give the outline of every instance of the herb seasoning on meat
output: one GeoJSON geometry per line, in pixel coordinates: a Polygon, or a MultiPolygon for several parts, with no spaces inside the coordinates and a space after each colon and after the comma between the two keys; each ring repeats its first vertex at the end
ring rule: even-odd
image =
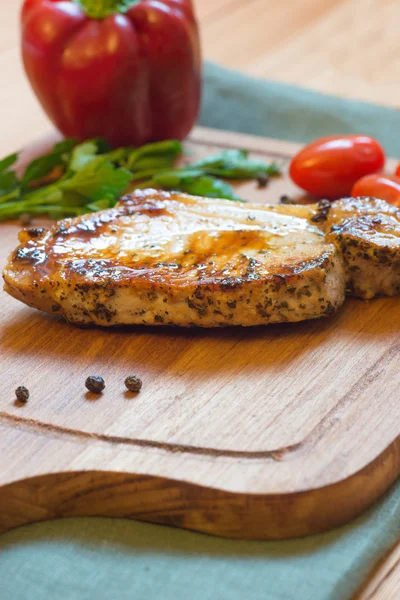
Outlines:
{"type": "Polygon", "coordinates": [[[311,219],[312,222],[316,222],[317,223],[326,221],[330,210],[332,205],[332,203],[327,199],[321,199],[318,204],[317,211],[317,212],[311,219]]]}

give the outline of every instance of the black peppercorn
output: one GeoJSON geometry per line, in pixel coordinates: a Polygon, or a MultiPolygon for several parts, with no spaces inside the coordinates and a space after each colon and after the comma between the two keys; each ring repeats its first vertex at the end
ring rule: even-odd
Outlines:
{"type": "Polygon", "coordinates": [[[28,390],[25,386],[20,386],[15,390],[15,394],[18,401],[25,404],[28,400],[30,395],[28,390]]]}
{"type": "Polygon", "coordinates": [[[268,174],[266,173],[260,172],[257,176],[258,189],[259,188],[264,188],[268,186],[269,180],[270,179],[268,174]]]}
{"type": "Polygon", "coordinates": [[[125,379],[125,385],[128,390],[135,393],[140,392],[140,391],[142,387],[142,383],[141,379],[135,376],[130,376],[125,379]]]}
{"type": "Polygon", "coordinates": [[[103,378],[102,377],[94,376],[89,376],[86,380],[85,385],[87,389],[91,392],[95,394],[101,394],[105,388],[105,383],[103,378]]]}

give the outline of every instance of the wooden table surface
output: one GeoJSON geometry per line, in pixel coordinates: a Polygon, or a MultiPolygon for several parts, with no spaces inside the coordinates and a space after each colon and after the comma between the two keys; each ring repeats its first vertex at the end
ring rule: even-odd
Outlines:
{"type": "Polygon", "coordinates": [[[205,56],[224,65],[245,71],[252,75],[309,87],[319,91],[396,107],[400,106],[400,87],[397,82],[400,71],[400,37],[398,33],[400,18],[400,2],[396,0],[284,0],[277,1],[257,0],[195,0],[203,29],[203,43],[205,56]]]}
{"type": "MultiPolygon", "coordinates": [[[[282,0],[276,3],[264,0],[195,0],[202,28],[204,57],[257,76],[306,86],[319,91],[396,107],[400,105],[400,87],[397,82],[400,71],[400,37],[398,33],[400,18],[400,2],[395,0],[282,0]]],[[[30,139],[50,133],[52,129],[36,102],[24,78],[19,59],[18,44],[18,13],[21,2],[0,1],[0,71],[2,78],[0,89],[0,108],[2,128],[0,155],[22,146],[30,139]]],[[[387,600],[398,597],[400,586],[400,548],[397,548],[379,567],[360,597],[364,599],[381,598],[387,600]]]]}

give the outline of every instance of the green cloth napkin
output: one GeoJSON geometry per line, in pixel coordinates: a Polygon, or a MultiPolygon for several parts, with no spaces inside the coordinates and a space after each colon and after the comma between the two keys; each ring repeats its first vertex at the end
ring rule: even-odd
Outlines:
{"type": "MultiPolygon", "coordinates": [[[[15,530],[0,536],[0,600],[310,600],[345,600],[351,597],[376,563],[400,537],[400,483],[394,486],[379,504],[349,525],[330,533],[299,540],[280,542],[247,542],[224,540],[164,527],[117,519],[75,519],[37,524],[15,530]]],[[[396,154],[398,113],[394,110],[325,96],[290,86],[258,81],[208,64],[205,69],[205,93],[200,121],[202,125],[300,141],[306,141],[321,135],[357,131],[377,136],[391,154],[396,154]]]]}
{"type": "Polygon", "coordinates": [[[205,126],[305,143],[326,135],[346,133],[361,133],[368,134],[376,138],[383,144],[388,155],[400,158],[400,146],[398,133],[400,125],[400,112],[392,108],[386,108],[363,102],[343,99],[317,93],[290,85],[258,80],[208,63],[205,67],[205,89],[200,124],[205,126]]]}

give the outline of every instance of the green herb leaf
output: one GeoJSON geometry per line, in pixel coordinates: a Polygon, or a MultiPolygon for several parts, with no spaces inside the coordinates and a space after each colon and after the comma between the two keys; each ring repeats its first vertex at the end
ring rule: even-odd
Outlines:
{"type": "Polygon", "coordinates": [[[221,153],[207,157],[196,162],[191,166],[203,169],[205,173],[219,177],[234,179],[249,179],[256,178],[261,172],[272,176],[280,173],[277,163],[272,163],[268,164],[260,160],[248,159],[248,150],[226,150],[221,153]]]}
{"type": "Polygon", "coordinates": [[[75,147],[72,152],[71,159],[69,163],[69,169],[74,172],[80,171],[83,168],[90,162],[96,158],[98,151],[98,146],[95,140],[89,140],[75,147]]]}
{"type": "Polygon", "coordinates": [[[9,169],[9,167],[15,164],[19,156],[19,153],[15,153],[8,156],[1,160],[0,161],[0,173],[2,173],[7,170],[9,169]]]}
{"type": "Polygon", "coordinates": [[[0,204],[4,203],[11,199],[18,197],[19,193],[18,189],[19,182],[15,172],[8,169],[13,165],[14,165],[18,158],[18,153],[15,153],[6,157],[0,161],[0,204]]]}
{"type": "Polygon", "coordinates": [[[132,151],[127,160],[126,167],[132,171],[134,171],[137,167],[138,162],[139,164],[139,169],[143,170],[143,162],[141,166],[138,159],[153,157],[151,158],[162,157],[167,158],[172,161],[183,152],[182,145],[178,140],[169,140],[145,145],[132,151]]]}
{"type": "Polygon", "coordinates": [[[52,152],[58,154],[63,157],[63,160],[66,161],[70,157],[71,153],[74,148],[78,143],[75,138],[66,138],[55,144],[52,152]]]}
{"type": "Polygon", "coordinates": [[[103,156],[99,156],[88,163],[69,179],[58,184],[62,190],[73,191],[93,201],[105,199],[114,199],[122,193],[129,183],[131,179],[131,173],[123,168],[118,168],[106,160],[103,156]]]}
{"type": "Polygon", "coordinates": [[[109,151],[105,154],[103,156],[107,158],[108,161],[116,164],[119,166],[125,166],[126,161],[133,149],[128,147],[126,148],[123,147],[109,151]]]}
{"type": "Polygon", "coordinates": [[[192,181],[184,181],[179,188],[182,191],[193,195],[210,197],[211,198],[219,198],[237,201],[241,201],[241,198],[234,193],[233,189],[229,184],[225,182],[210,176],[203,175],[202,177],[198,177],[192,181]]]}
{"type": "Polygon", "coordinates": [[[240,201],[230,184],[218,178],[256,178],[262,173],[274,175],[279,173],[279,167],[274,163],[268,164],[260,160],[249,159],[247,150],[227,150],[202,159],[184,168],[174,168],[175,159],[183,152],[180,141],[170,140],[148,144],[140,148],[127,147],[112,149],[104,139],[98,138],[78,144],[75,140],[65,140],[56,145],[47,155],[37,158],[27,168],[21,183],[11,168],[17,159],[18,153],[11,155],[0,161],[0,221],[14,218],[25,212],[32,214],[43,214],[59,218],[63,216],[83,214],[113,207],[125,189],[152,187],[180,191],[196,195],[240,201]],[[46,177],[56,166],[60,166],[62,175],[58,181],[47,183],[36,189],[29,185],[46,177]]]}
{"type": "Polygon", "coordinates": [[[175,159],[175,155],[171,154],[156,156],[143,157],[134,162],[133,172],[136,176],[137,172],[151,170],[155,171],[158,170],[164,170],[173,168],[173,166],[175,159]]]}
{"type": "Polygon", "coordinates": [[[6,171],[1,173],[0,174],[0,203],[2,196],[8,195],[15,190],[19,186],[19,182],[14,171],[6,171]]]}
{"type": "Polygon", "coordinates": [[[72,150],[76,144],[76,140],[70,139],[66,139],[56,144],[50,153],[35,159],[28,165],[23,176],[21,184],[24,188],[33,182],[49,175],[55,167],[59,166],[64,169],[70,157],[72,150]]]}
{"type": "MultiPolygon", "coordinates": [[[[36,205],[38,206],[31,207],[28,213],[32,215],[46,216],[52,219],[62,219],[68,217],[73,217],[82,215],[87,214],[87,210],[83,207],[67,207],[56,205],[36,205]]],[[[1,221],[1,215],[0,218],[1,221]]]]}
{"type": "Polygon", "coordinates": [[[105,199],[103,200],[99,200],[95,202],[86,205],[85,209],[86,208],[88,212],[95,212],[103,210],[110,208],[112,208],[115,203],[114,202],[109,200],[110,199],[105,199]]]}
{"type": "Polygon", "coordinates": [[[231,149],[229,150],[225,150],[218,154],[210,155],[199,160],[195,162],[192,166],[201,168],[214,167],[212,168],[222,167],[229,162],[231,164],[237,161],[240,161],[247,158],[248,154],[248,151],[244,149],[231,149]]]}
{"type": "Polygon", "coordinates": [[[14,200],[17,199],[20,195],[20,191],[19,186],[13,190],[7,193],[0,196],[0,205],[9,202],[10,200],[14,200]]]}
{"type": "Polygon", "coordinates": [[[150,179],[150,185],[153,185],[151,181],[151,177],[152,178],[156,175],[165,172],[165,169],[156,168],[152,169],[137,171],[133,172],[131,176],[131,183],[150,179]]]}
{"type": "Polygon", "coordinates": [[[168,171],[164,171],[158,172],[153,176],[152,180],[157,186],[164,187],[168,189],[172,189],[179,190],[181,185],[188,184],[198,178],[203,176],[203,171],[199,169],[192,169],[189,167],[185,169],[173,169],[168,171]]]}
{"type": "Polygon", "coordinates": [[[235,194],[232,187],[227,183],[210,176],[204,175],[202,171],[198,169],[191,169],[186,169],[157,173],[152,180],[156,187],[180,191],[195,195],[234,200],[241,200],[235,194]]]}
{"type": "Polygon", "coordinates": [[[267,165],[261,161],[252,161],[246,160],[241,165],[238,161],[235,165],[228,165],[228,164],[221,168],[210,168],[206,169],[206,172],[215,176],[233,179],[252,179],[261,174],[266,174],[271,176],[279,174],[279,167],[274,163],[267,165]]]}
{"type": "Polygon", "coordinates": [[[69,170],[76,172],[80,170],[99,155],[101,155],[111,162],[120,162],[127,154],[127,149],[123,148],[112,150],[110,146],[106,140],[102,138],[93,138],[95,139],[88,140],[75,147],[72,153],[69,165],[69,170]]]}

